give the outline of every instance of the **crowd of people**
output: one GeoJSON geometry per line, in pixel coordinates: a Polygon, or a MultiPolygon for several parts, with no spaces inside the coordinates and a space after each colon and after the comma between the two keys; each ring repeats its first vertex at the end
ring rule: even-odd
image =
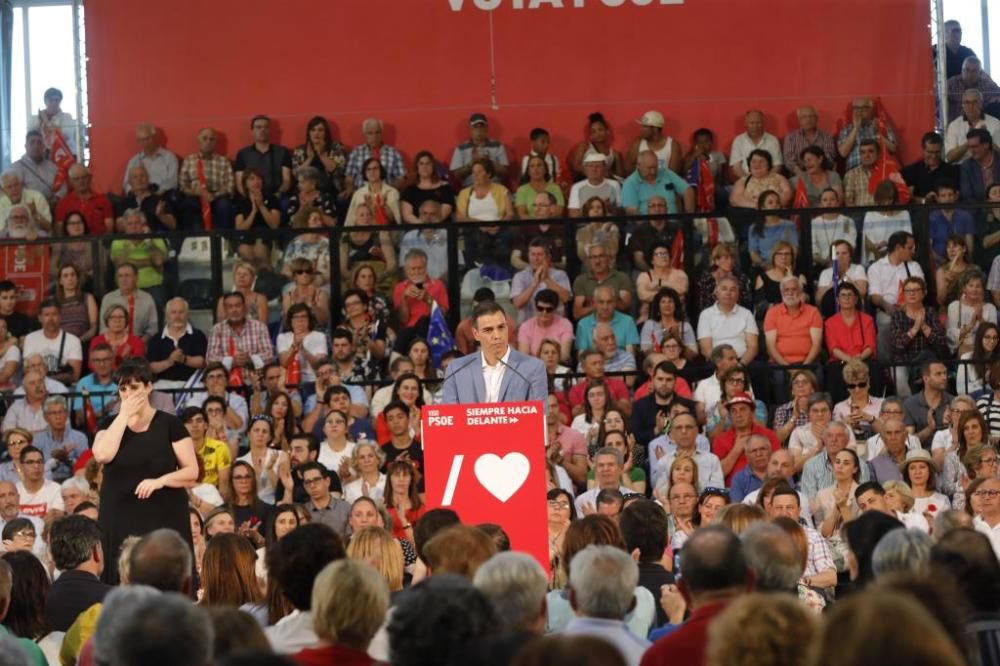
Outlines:
{"type": "MultiPolygon", "coordinates": [[[[0,652],[36,664],[494,663],[498,664],[835,663],[991,663],[1000,614],[1000,398],[1000,121],[986,112],[1000,94],[977,58],[948,44],[963,59],[949,83],[958,110],[944,132],[923,135],[923,159],[878,182],[880,160],[898,149],[895,132],[872,98],[858,97],[840,131],[824,131],[812,106],[797,109],[799,127],[779,141],[754,109],[725,155],[709,129],[696,130],[687,151],[658,110],[643,114],[628,145],[618,149],[603,114],[589,116],[589,135],[562,160],[551,151],[546,129],[531,131],[531,153],[513,161],[479,112],[446,166],[422,150],[409,168],[376,119],[364,121],[365,142],[351,150],[335,141],[325,117],[310,119],[303,144],[291,150],[271,142],[268,116],[251,119],[252,142],[231,159],[216,152],[213,129],[198,132],[199,151],[178,161],[150,124],[140,125],[120,194],[96,193],[85,164],[70,167],[67,188],[49,157],[54,123],[28,132],[25,156],[1,176],[0,237],[54,240],[48,251],[55,285],[27,316],[17,282],[0,280],[0,387],[6,395],[0,456],[0,652]],[[503,305],[512,348],[543,361],[549,380],[546,414],[547,499],[548,567],[515,550],[501,525],[463,525],[460,515],[426,504],[420,408],[443,400],[449,365],[478,350],[475,314],[444,333],[435,327],[454,308],[445,283],[458,275],[474,303],[503,305]],[[177,415],[159,426],[193,449],[198,467],[178,453],[176,471],[138,483],[139,502],[170,489],[187,496],[187,523],[149,533],[109,497],[124,489],[107,437],[155,410],[177,415]],[[232,287],[208,307],[215,325],[200,331],[175,282],[186,255],[175,231],[224,230],[232,287]],[[794,202],[824,212],[798,222],[776,213],[794,202]],[[447,235],[443,221],[461,232],[459,264],[448,262],[447,235]],[[95,257],[89,236],[115,235],[95,257]],[[105,269],[116,288],[95,294],[105,269]],[[677,213],[696,213],[686,235],[677,213]],[[149,409],[134,402],[148,382],[149,409]]],[[[60,93],[45,93],[57,117],[60,93]]]]}

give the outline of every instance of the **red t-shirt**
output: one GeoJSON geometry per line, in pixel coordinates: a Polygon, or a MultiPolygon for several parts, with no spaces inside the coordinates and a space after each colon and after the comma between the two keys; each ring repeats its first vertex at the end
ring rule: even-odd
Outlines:
{"type": "MultiPolygon", "coordinates": [[[[711,445],[712,451],[721,461],[732,449],[736,440],[736,429],[730,428],[715,438],[711,445]]],[[[764,435],[770,440],[772,451],[780,449],[780,442],[773,431],[754,422],[750,433],[764,435]]],[[[733,475],[743,469],[747,464],[745,454],[741,453],[734,466],[725,479],[727,487],[731,485],[733,475]]]]}
{"type": "Polygon", "coordinates": [[[115,217],[113,207],[107,198],[103,195],[94,193],[86,200],[81,199],[76,192],[71,192],[57,203],[55,214],[55,221],[62,222],[70,212],[77,211],[81,213],[86,221],[87,227],[87,233],[91,235],[108,233],[104,221],[109,218],[113,220],[115,217]]]}
{"type": "MultiPolygon", "coordinates": [[[[447,313],[449,306],[446,286],[442,281],[428,277],[423,284],[429,296],[447,313]]],[[[407,297],[407,303],[409,307],[409,319],[403,323],[403,327],[411,327],[422,317],[429,316],[431,311],[430,307],[426,302],[407,297]]],[[[396,284],[393,293],[393,303],[397,310],[401,306],[404,292],[411,283],[408,279],[396,284]]]]}
{"type": "MultiPolygon", "coordinates": [[[[605,377],[604,381],[607,385],[612,398],[614,401],[630,399],[628,389],[623,380],[617,377],[605,377]]],[[[569,392],[569,401],[572,408],[583,404],[587,384],[587,380],[583,379],[572,387],[569,392]]]]}

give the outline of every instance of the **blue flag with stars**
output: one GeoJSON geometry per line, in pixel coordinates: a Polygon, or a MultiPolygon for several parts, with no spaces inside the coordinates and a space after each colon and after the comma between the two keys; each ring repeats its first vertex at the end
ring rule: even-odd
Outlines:
{"type": "Polygon", "coordinates": [[[454,339],[451,333],[444,315],[443,311],[435,301],[432,306],[428,329],[428,343],[434,367],[436,368],[440,367],[441,357],[446,352],[454,349],[454,339]]]}

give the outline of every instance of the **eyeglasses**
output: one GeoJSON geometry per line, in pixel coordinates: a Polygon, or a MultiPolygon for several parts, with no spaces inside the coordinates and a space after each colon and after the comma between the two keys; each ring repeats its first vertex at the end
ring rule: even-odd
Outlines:
{"type": "Polygon", "coordinates": [[[22,463],[24,465],[41,465],[45,462],[41,459],[30,459],[28,460],[23,460],[22,463]]]}
{"type": "Polygon", "coordinates": [[[550,500],[548,502],[548,507],[555,509],[568,510],[570,507],[570,503],[566,501],[550,500]]]}
{"type": "Polygon", "coordinates": [[[745,379],[741,377],[732,377],[726,380],[726,384],[741,385],[745,384],[745,379]]]}
{"type": "Polygon", "coordinates": [[[903,291],[905,293],[923,293],[923,289],[919,287],[912,287],[910,288],[904,288],[903,291]]]}
{"type": "Polygon", "coordinates": [[[988,497],[992,498],[1000,496],[1000,490],[990,489],[982,489],[976,490],[973,494],[973,496],[980,497],[988,497]]]}
{"type": "Polygon", "coordinates": [[[981,458],[980,460],[980,464],[997,464],[1000,460],[999,461],[997,457],[992,457],[988,458],[981,458]]]}
{"type": "Polygon", "coordinates": [[[546,306],[536,305],[536,310],[541,313],[547,313],[554,312],[555,308],[551,306],[546,306]]]}
{"type": "Polygon", "coordinates": [[[309,479],[303,479],[303,485],[307,486],[311,486],[320,483],[323,479],[322,475],[318,477],[314,477],[309,479]]]}
{"type": "Polygon", "coordinates": [[[13,535],[14,538],[35,539],[37,534],[33,531],[26,530],[22,530],[15,533],[13,535]]]}
{"type": "Polygon", "coordinates": [[[859,383],[849,383],[845,384],[846,388],[850,390],[861,388],[864,388],[868,386],[868,382],[861,382],[859,383]]]}
{"type": "Polygon", "coordinates": [[[232,478],[233,481],[247,481],[251,480],[252,477],[249,475],[233,475],[232,478]]]}

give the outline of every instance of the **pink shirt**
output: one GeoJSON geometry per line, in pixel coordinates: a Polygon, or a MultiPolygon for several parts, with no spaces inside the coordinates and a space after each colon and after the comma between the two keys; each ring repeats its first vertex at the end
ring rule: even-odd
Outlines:
{"type": "Polygon", "coordinates": [[[537,355],[539,351],[542,340],[549,338],[553,339],[561,343],[566,340],[572,341],[574,337],[573,327],[569,320],[555,314],[552,325],[546,328],[541,328],[538,324],[537,317],[530,318],[522,323],[518,330],[518,342],[519,346],[526,344],[530,345],[530,355],[537,355]]]}
{"type": "Polygon", "coordinates": [[[558,429],[557,441],[560,443],[562,456],[567,460],[571,460],[573,455],[578,455],[587,456],[587,445],[585,437],[580,433],[572,428],[560,425],[558,429]]]}

